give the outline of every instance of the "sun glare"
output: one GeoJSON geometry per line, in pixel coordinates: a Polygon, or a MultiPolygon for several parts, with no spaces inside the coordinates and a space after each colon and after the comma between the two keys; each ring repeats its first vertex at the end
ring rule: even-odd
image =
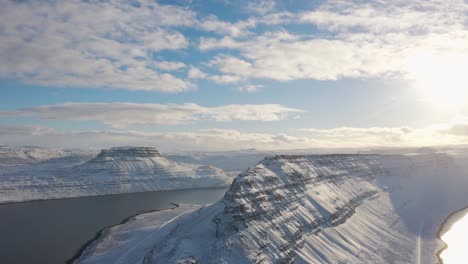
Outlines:
{"type": "Polygon", "coordinates": [[[444,263],[449,264],[466,264],[466,240],[468,233],[468,215],[465,215],[464,217],[453,224],[449,231],[442,236],[443,241],[448,244],[448,248],[444,250],[441,254],[444,263]]]}
{"type": "Polygon", "coordinates": [[[420,89],[424,100],[442,107],[457,108],[468,104],[468,56],[457,54],[438,54],[425,52],[418,54],[410,58],[408,65],[408,70],[415,86],[420,89]]]}

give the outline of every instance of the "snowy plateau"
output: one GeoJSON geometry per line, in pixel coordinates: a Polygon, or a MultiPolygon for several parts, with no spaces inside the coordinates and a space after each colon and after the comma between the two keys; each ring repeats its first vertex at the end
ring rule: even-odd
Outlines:
{"type": "Polygon", "coordinates": [[[69,150],[61,150],[32,147],[20,147],[16,148],[0,146],[0,203],[77,197],[98,195],[194,188],[226,187],[230,185],[233,179],[221,169],[206,165],[189,164],[172,160],[161,155],[155,148],[147,147],[119,147],[103,150],[97,156],[95,151],[69,150]]]}
{"type": "Polygon", "coordinates": [[[182,205],[176,208],[139,215],[120,225],[104,230],[103,235],[92,243],[74,263],[309,263],[436,263],[435,252],[444,245],[437,237],[437,230],[448,214],[468,205],[468,184],[466,156],[441,153],[406,155],[343,154],[339,155],[278,155],[264,159],[255,166],[238,175],[222,199],[213,204],[204,206],[182,205]]]}

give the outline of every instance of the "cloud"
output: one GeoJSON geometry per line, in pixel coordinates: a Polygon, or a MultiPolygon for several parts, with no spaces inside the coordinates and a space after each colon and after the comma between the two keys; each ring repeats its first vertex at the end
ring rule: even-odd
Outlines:
{"type": "Polygon", "coordinates": [[[199,42],[198,46],[200,50],[204,51],[216,49],[235,49],[239,48],[243,46],[243,43],[242,43],[231,37],[227,36],[224,37],[219,39],[218,39],[210,37],[211,38],[201,37],[199,42]]]}
{"type": "Polygon", "coordinates": [[[426,133],[432,134],[432,132],[425,129],[421,130],[417,130],[406,127],[398,127],[394,128],[384,127],[357,128],[353,127],[338,127],[340,128],[326,129],[304,128],[298,131],[304,132],[308,136],[325,141],[332,146],[339,147],[340,144],[345,144],[349,146],[359,147],[366,146],[404,146],[416,144],[431,144],[428,142],[418,141],[418,137],[426,133]]]}
{"type": "MultiPolygon", "coordinates": [[[[253,34],[250,30],[260,24],[279,24],[290,18],[286,13],[265,14],[233,22],[224,21],[211,14],[201,17],[194,11],[187,7],[161,4],[151,0],[133,1],[85,1],[74,0],[66,2],[58,1],[2,1],[2,8],[0,12],[0,55],[2,59],[0,65],[0,77],[17,79],[26,83],[47,86],[107,88],[170,92],[179,92],[195,89],[196,85],[180,75],[166,72],[185,68],[181,63],[153,62],[161,51],[171,50],[176,51],[189,48],[191,42],[180,30],[187,29],[214,32],[219,35],[238,37],[253,34]]],[[[211,80],[220,84],[237,82],[240,78],[231,74],[212,75],[211,80]]],[[[268,9],[271,4],[260,2],[255,6],[249,6],[258,11],[268,9]]]]}
{"type": "Polygon", "coordinates": [[[254,19],[241,20],[237,22],[233,23],[220,20],[215,16],[211,15],[203,20],[197,22],[197,27],[205,31],[214,32],[220,35],[227,35],[237,37],[245,36],[253,33],[248,29],[253,28],[257,25],[257,21],[254,19]]]}
{"type": "Polygon", "coordinates": [[[180,105],[146,104],[126,103],[63,103],[65,104],[24,108],[11,111],[0,111],[0,117],[31,117],[46,120],[66,120],[89,121],[98,121],[115,128],[127,128],[140,125],[174,125],[203,120],[208,120],[220,122],[241,121],[276,121],[285,119],[294,113],[299,113],[303,111],[301,110],[276,104],[240,105],[233,104],[216,107],[206,107],[191,103],[187,103],[180,105]]]}
{"type": "Polygon", "coordinates": [[[393,147],[395,146],[400,147],[416,147],[430,145],[466,144],[468,137],[468,119],[464,118],[456,118],[450,122],[439,124],[433,124],[423,128],[397,127],[371,127],[367,128],[343,127],[328,129],[304,128],[298,130],[302,135],[313,138],[321,142],[327,142],[327,145],[333,147],[380,147],[384,146],[393,147]]]}
{"type": "Polygon", "coordinates": [[[158,4],[153,1],[140,1],[138,5],[125,1],[2,1],[0,12],[0,55],[1,59],[0,70],[0,77],[18,79],[28,83],[50,86],[60,86],[97,87],[136,90],[151,90],[167,92],[179,92],[195,88],[192,83],[170,74],[159,72],[156,68],[167,70],[167,64],[155,68],[151,67],[153,54],[163,50],[177,50],[187,48],[189,41],[175,27],[192,25],[195,18],[195,13],[185,8],[158,4]]]}
{"type": "Polygon", "coordinates": [[[275,9],[275,5],[276,5],[274,1],[264,0],[258,0],[256,1],[248,1],[247,6],[246,8],[248,12],[259,14],[263,15],[271,12],[275,9]]]}
{"type": "Polygon", "coordinates": [[[293,34],[286,29],[266,31],[247,38],[238,38],[226,35],[221,38],[205,37],[200,39],[199,46],[200,51],[233,49],[238,51],[239,55],[220,53],[211,62],[213,69],[223,73],[240,76],[242,80],[258,78],[284,81],[301,79],[334,80],[345,78],[359,78],[392,77],[415,78],[414,59],[421,54],[432,59],[430,53],[452,58],[464,58],[468,53],[468,31],[466,25],[466,15],[468,4],[460,0],[446,2],[437,0],[427,1],[350,1],[332,0],[323,2],[318,8],[298,13],[290,20],[283,20],[282,23],[309,24],[318,28],[317,32],[309,33],[293,34]]]}
{"type": "Polygon", "coordinates": [[[464,136],[468,137],[468,117],[459,116],[455,118],[452,121],[445,124],[439,124],[433,125],[432,129],[435,130],[439,131],[439,133],[447,135],[464,136]]]}
{"type": "Polygon", "coordinates": [[[198,68],[194,67],[191,67],[188,72],[188,77],[191,79],[203,79],[208,78],[209,75],[198,68]]]}
{"type": "Polygon", "coordinates": [[[132,130],[99,130],[63,132],[41,126],[29,126],[7,125],[0,123],[0,142],[6,142],[12,145],[35,145],[51,147],[58,147],[105,148],[122,145],[154,146],[164,151],[176,151],[181,150],[190,151],[199,150],[204,151],[231,150],[251,148],[270,150],[280,150],[330,148],[337,148],[341,149],[350,148],[401,147],[413,147],[447,145],[466,144],[468,135],[465,131],[467,123],[451,123],[435,125],[419,129],[403,127],[388,128],[382,127],[360,128],[345,127],[329,129],[319,129],[309,128],[287,134],[283,133],[248,133],[230,129],[209,129],[193,130],[189,132],[140,132],[132,130]],[[465,125],[462,130],[457,130],[465,125]]]}
{"type": "Polygon", "coordinates": [[[292,147],[299,148],[306,146],[313,145],[313,141],[306,138],[296,138],[292,137],[287,140],[283,138],[278,138],[274,135],[261,133],[243,133],[236,130],[222,129],[215,129],[195,130],[191,132],[172,132],[168,133],[148,132],[126,131],[116,131],[112,130],[108,131],[88,131],[62,132],[44,127],[32,126],[11,126],[0,124],[0,142],[7,142],[11,145],[35,145],[48,147],[69,148],[106,148],[114,146],[128,145],[145,146],[154,146],[163,151],[192,150],[230,150],[250,148],[267,149],[288,149],[292,147]]]}
{"type": "Polygon", "coordinates": [[[212,75],[208,76],[208,79],[214,81],[215,83],[222,84],[228,84],[237,83],[242,80],[242,77],[241,77],[237,75],[225,74],[223,75],[212,75]]]}
{"type": "Polygon", "coordinates": [[[246,84],[248,85],[244,85],[237,88],[238,91],[243,92],[251,93],[260,91],[264,86],[262,85],[258,85],[246,84]]]}
{"type": "Polygon", "coordinates": [[[296,37],[282,31],[269,33],[251,40],[237,42],[232,39],[222,39],[218,42],[213,39],[205,39],[200,42],[200,49],[232,48],[241,50],[242,57],[227,56],[223,55],[215,57],[211,62],[213,68],[223,73],[240,76],[244,79],[259,78],[283,81],[302,79],[333,80],[347,77],[355,78],[385,76],[391,76],[404,70],[406,54],[411,52],[405,50],[400,47],[371,41],[351,41],[332,39],[319,39],[308,37],[296,37]]]}
{"type": "Polygon", "coordinates": [[[221,36],[227,36],[237,38],[245,38],[256,34],[253,29],[259,26],[271,26],[290,23],[293,22],[294,14],[287,12],[272,12],[275,5],[268,1],[262,1],[252,2],[250,0],[246,7],[247,11],[255,14],[244,19],[234,22],[230,22],[221,20],[216,16],[211,14],[206,17],[195,22],[194,27],[207,32],[213,32],[221,36]]]}
{"type": "Polygon", "coordinates": [[[424,35],[430,33],[443,33],[463,28],[464,18],[464,13],[467,7],[463,0],[452,0],[448,2],[439,0],[419,1],[406,1],[402,0],[386,1],[350,1],[332,0],[324,2],[318,9],[310,11],[306,11],[300,14],[300,21],[314,24],[323,29],[328,31],[354,33],[359,32],[369,32],[378,35],[382,35],[390,33],[402,33],[418,35],[424,35]]]}
{"type": "Polygon", "coordinates": [[[182,69],[187,67],[187,65],[185,63],[172,61],[157,61],[159,62],[155,62],[155,66],[159,69],[167,71],[174,71],[182,69]]]}
{"type": "Polygon", "coordinates": [[[197,79],[206,79],[219,84],[231,84],[257,79],[267,79],[282,81],[303,79],[334,80],[345,78],[403,77],[411,79],[414,74],[414,58],[421,54],[441,54],[446,57],[463,59],[468,53],[468,32],[466,22],[467,2],[462,0],[394,1],[352,1],[334,0],[324,1],[312,9],[294,13],[282,10],[272,1],[249,1],[244,7],[249,13],[241,19],[226,22],[214,14],[196,13],[194,5],[181,6],[161,4],[151,0],[131,1],[116,0],[112,1],[10,1],[0,0],[2,5],[0,12],[0,78],[10,78],[37,85],[69,87],[91,87],[170,92],[180,92],[195,89],[197,79]],[[189,63],[183,60],[188,52],[193,59],[189,63]],[[164,58],[171,50],[175,55],[164,58]]]}
{"type": "MultiPolygon", "coordinates": [[[[302,79],[334,80],[346,77],[357,78],[361,77],[384,76],[399,72],[403,62],[393,56],[399,52],[394,47],[384,47],[375,43],[356,43],[339,40],[313,39],[298,39],[292,40],[282,38],[283,32],[268,34],[250,41],[245,41],[239,44],[243,57],[225,56],[215,57],[211,62],[212,67],[224,74],[240,76],[244,79],[259,78],[283,81],[302,79]]],[[[204,43],[205,47],[217,45],[204,43]]]]}
{"type": "Polygon", "coordinates": [[[236,83],[240,81],[241,77],[236,75],[232,75],[228,74],[220,75],[209,74],[195,67],[191,67],[188,72],[188,77],[191,79],[207,79],[219,84],[225,84],[236,83]]]}

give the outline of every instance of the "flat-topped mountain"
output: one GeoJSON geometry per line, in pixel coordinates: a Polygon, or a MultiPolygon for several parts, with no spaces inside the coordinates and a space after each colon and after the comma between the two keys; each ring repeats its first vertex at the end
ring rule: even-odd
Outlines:
{"type": "Polygon", "coordinates": [[[448,214],[468,204],[466,189],[468,182],[467,172],[446,154],[422,154],[418,155],[343,155],[277,156],[265,159],[236,178],[223,198],[218,203],[184,214],[156,228],[151,221],[135,226],[122,227],[99,240],[86,250],[77,263],[116,263],[157,263],[434,263],[435,253],[442,245],[435,235],[440,224],[448,214]],[[138,235],[151,229],[150,238],[143,241],[127,239],[138,235]],[[136,245],[125,241],[138,241],[136,245]],[[121,235],[118,230],[126,230],[121,235]]]}
{"type": "Polygon", "coordinates": [[[157,149],[153,147],[114,147],[112,148],[107,150],[105,149],[100,152],[96,158],[96,159],[108,157],[116,158],[121,157],[139,157],[144,158],[161,157],[161,156],[157,149]]]}
{"type": "Polygon", "coordinates": [[[73,166],[53,168],[49,167],[28,168],[28,170],[11,170],[2,175],[3,179],[0,186],[0,202],[19,201],[43,199],[73,197],[97,195],[179,189],[225,187],[230,185],[233,178],[225,173],[222,169],[206,165],[188,164],[168,159],[161,155],[155,147],[117,147],[103,150],[93,158],[81,164],[73,166]]]}
{"type": "Polygon", "coordinates": [[[95,179],[104,182],[113,182],[119,180],[121,184],[125,184],[138,181],[140,186],[144,183],[150,185],[145,187],[152,189],[181,189],[188,188],[228,186],[232,180],[223,170],[212,166],[204,165],[190,164],[174,161],[160,155],[157,149],[149,147],[118,147],[107,150],[103,150],[94,158],[84,163],[73,168],[75,174],[85,175],[87,179],[95,177],[95,179]]]}

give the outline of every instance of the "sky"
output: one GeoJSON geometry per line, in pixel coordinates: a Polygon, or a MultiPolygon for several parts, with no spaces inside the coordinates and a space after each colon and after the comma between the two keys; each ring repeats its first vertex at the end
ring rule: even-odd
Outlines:
{"type": "Polygon", "coordinates": [[[32,145],[65,148],[100,148],[125,145],[154,146],[164,151],[258,149],[349,148],[426,146],[468,143],[468,24],[468,4],[467,0],[363,1],[359,0],[301,1],[233,1],[229,0],[123,1],[118,0],[102,1],[12,1],[0,0],[0,145],[32,145]]]}

